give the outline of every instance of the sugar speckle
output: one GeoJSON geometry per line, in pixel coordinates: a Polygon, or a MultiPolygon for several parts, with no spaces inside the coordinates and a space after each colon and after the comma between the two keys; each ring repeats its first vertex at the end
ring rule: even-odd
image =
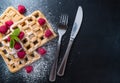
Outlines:
{"type": "Polygon", "coordinates": [[[59,6],[61,3],[62,2],[59,2],[59,6]]]}

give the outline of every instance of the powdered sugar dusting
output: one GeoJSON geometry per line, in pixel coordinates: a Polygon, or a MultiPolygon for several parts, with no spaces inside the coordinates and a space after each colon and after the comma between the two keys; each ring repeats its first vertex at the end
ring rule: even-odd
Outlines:
{"type": "Polygon", "coordinates": [[[34,66],[33,67],[33,71],[30,73],[26,73],[25,69],[22,69],[21,73],[23,77],[24,82],[29,83],[33,83],[37,82],[35,83],[39,82],[44,83],[47,79],[46,75],[47,77],[49,74],[50,69],[52,64],[55,57],[54,55],[55,55],[56,48],[56,44],[54,42],[56,41],[54,40],[44,45],[43,48],[45,48],[47,50],[47,54],[45,54],[45,55],[41,57],[41,59],[36,62],[30,65],[34,66]]]}
{"type": "Polygon", "coordinates": [[[38,81],[46,79],[47,72],[49,68],[48,69],[48,64],[42,57],[42,59],[32,64],[33,68],[33,71],[30,73],[26,73],[25,69],[22,70],[22,75],[25,82],[32,83],[38,82],[38,81]]]}
{"type": "MultiPolygon", "coordinates": [[[[0,75],[0,80],[1,78],[4,82],[5,83],[10,83],[10,82],[14,83],[18,82],[16,83],[24,83],[22,82],[29,83],[45,83],[46,80],[48,80],[49,72],[54,59],[55,59],[55,55],[57,43],[57,38],[47,43],[43,46],[41,46],[47,50],[47,53],[43,56],[37,61],[31,64],[32,67],[33,65],[33,71],[30,73],[26,73],[26,72],[25,68],[24,68],[19,71],[15,73],[13,73],[9,72],[8,68],[7,68],[6,64],[2,64],[5,63],[2,58],[0,58],[1,62],[0,60],[0,66],[1,70],[0,75]],[[15,79],[13,80],[10,79],[15,79]]],[[[56,22],[54,21],[55,17],[52,14],[48,9],[47,3],[48,4],[47,0],[23,0],[25,1],[21,0],[11,0],[9,4],[7,6],[13,4],[11,5],[17,9],[17,6],[20,4],[25,6],[27,10],[26,14],[24,15],[28,15],[32,13],[33,11],[38,10],[42,11],[45,15],[48,20],[52,26],[54,31],[57,32],[56,25],[55,27],[56,22]]],[[[4,6],[6,7],[2,6],[5,7],[2,9],[6,9],[8,7],[4,6]]]]}

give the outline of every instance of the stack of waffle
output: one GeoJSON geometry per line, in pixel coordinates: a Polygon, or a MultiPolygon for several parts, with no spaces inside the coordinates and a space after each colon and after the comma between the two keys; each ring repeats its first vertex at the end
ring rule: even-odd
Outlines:
{"type": "Polygon", "coordinates": [[[15,72],[19,70],[25,66],[30,64],[34,62],[39,59],[41,55],[36,52],[37,48],[38,48],[52,39],[56,37],[56,35],[53,30],[52,28],[45,17],[40,11],[36,11],[34,12],[30,15],[25,17],[18,12],[17,10],[12,7],[8,7],[5,11],[0,17],[0,25],[4,24],[7,20],[12,20],[14,23],[7,32],[7,33],[3,35],[3,34],[0,33],[0,54],[4,60],[8,67],[8,68],[11,72],[15,72]],[[25,33],[24,37],[23,39],[19,41],[22,46],[22,47],[26,53],[26,56],[22,59],[18,58],[17,55],[16,50],[14,48],[10,48],[9,43],[11,43],[7,41],[7,39],[16,28],[17,28],[21,29],[19,30],[25,33]],[[45,19],[46,23],[42,26],[41,26],[38,21],[40,17],[41,18],[45,19]],[[50,37],[45,37],[45,33],[48,29],[49,30],[53,33],[52,34],[50,37]]]}

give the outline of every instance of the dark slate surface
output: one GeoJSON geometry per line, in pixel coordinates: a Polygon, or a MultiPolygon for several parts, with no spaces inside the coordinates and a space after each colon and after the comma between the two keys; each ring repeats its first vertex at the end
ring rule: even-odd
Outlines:
{"type": "MultiPolygon", "coordinates": [[[[70,55],[67,66],[65,74],[63,77],[57,77],[56,83],[120,83],[120,35],[120,1],[118,0],[48,0],[48,5],[49,11],[51,11],[53,16],[54,16],[57,18],[53,18],[57,21],[58,19],[57,17],[62,13],[67,13],[69,16],[69,28],[65,36],[64,35],[61,51],[61,57],[60,55],[61,59],[65,51],[69,38],[70,33],[74,19],[76,12],[78,6],[80,5],[83,7],[84,15],[83,21],[80,32],[78,34],[75,40],[71,49],[70,55]]],[[[46,82],[49,83],[49,82],[50,81],[46,82]]],[[[0,2],[1,4],[1,0],[0,2]]]]}

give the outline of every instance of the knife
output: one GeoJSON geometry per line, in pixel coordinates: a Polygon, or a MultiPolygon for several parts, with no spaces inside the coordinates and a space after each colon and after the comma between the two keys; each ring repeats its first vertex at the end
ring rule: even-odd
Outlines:
{"type": "Polygon", "coordinates": [[[79,31],[82,21],[83,17],[83,11],[81,6],[79,6],[77,12],[74,23],[72,29],[69,42],[67,48],[67,49],[61,63],[58,69],[57,75],[59,76],[63,76],[64,74],[67,61],[71,47],[74,40],[76,36],[79,31]]]}

